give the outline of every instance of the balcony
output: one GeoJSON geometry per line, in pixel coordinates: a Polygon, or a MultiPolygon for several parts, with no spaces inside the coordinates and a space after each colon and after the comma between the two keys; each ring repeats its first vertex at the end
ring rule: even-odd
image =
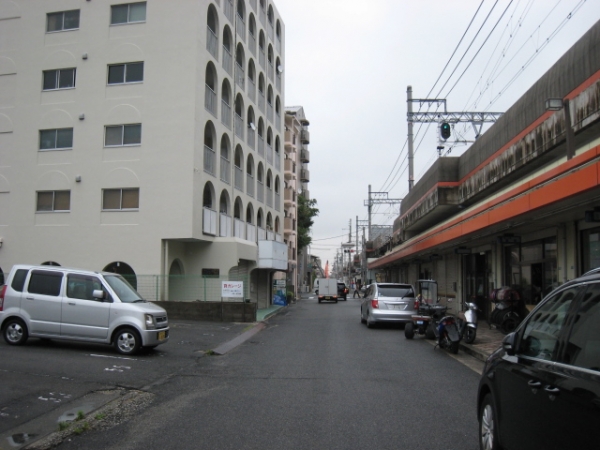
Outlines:
{"type": "Polygon", "coordinates": [[[294,161],[288,158],[284,160],[284,175],[286,180],[291,180],[295,179],[296,173],[296,166],[294,161]]]}
{"type": "Polygon", "coordinates": [[[302,163],[309,163],[310,161],[310,153],[308,149],[304,148],[302,148],[300,154],[300,159],[302,163]]]}
{"type": "Polygon", "coordinates": [[[285,217],[284,220],[284,233],[295,233],[296,229],[296,219],[295,219],[291,217],[285,217]]]}
{"type": "Polygon", "coordinates": [[[308,169],[301,169],[300,174],[300,180],[303,182],[309,182],[310,180],[310,173],[308,169]]]}
{"type": "Polygon", "coordinates": [[[287,270],[288,264],[288,249],[285,243],[275,240],[261,240],[259,236],[258,247],[258,268],[264,268],[280,270],[287,270]]]}
{"type": "Polygon", "coordinates": [[[285,207],[289,207],[293,206],[294,203],[296,203],[296,193],[294,189],[292,188],[284,188],[284,203],[285,207]]]}
{"type": "Polygon", "coordinates": [[[310,142],[310,134],[308,130],[304,129],[302,129],[300,134],[301,142],[305,144],[309,144],[310,142]]]}

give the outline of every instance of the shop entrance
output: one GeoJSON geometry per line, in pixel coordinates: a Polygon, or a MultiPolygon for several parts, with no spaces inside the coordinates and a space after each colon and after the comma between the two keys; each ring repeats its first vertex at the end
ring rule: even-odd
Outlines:
{"type": "Polygon", "coordinates": [[[489,252],[474,254],[464,256],[464,268],[465,280],[464,284],[465,296],[466,301],[470,302],[474,302],[481,311],[479,318],[489,319],[491,308],[489,297],[490,287],[489,277],[491,273],[489,266],[490,256],[489,252]]]}

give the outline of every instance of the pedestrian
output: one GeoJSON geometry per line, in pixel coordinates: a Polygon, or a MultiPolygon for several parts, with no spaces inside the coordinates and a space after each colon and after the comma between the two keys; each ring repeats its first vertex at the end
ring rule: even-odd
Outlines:
{"type": "Polygon", "coordinates": [[[356,283],[355,282],[355,286],[353,294],[353,298],[356,298],[358,294],[359,299],[360,297],[360,290],[362,286],[360,282],[356,283]]]}

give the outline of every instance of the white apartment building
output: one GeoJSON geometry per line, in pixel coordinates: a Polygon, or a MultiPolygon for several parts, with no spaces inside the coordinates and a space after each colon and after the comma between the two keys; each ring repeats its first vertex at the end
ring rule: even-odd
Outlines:
{"type": "Polygon", "coordinates": [[[285,124],[284,195],[284,238],[288,246],[288,285],[293,285],[298,293],[305,282],[304,276],[306,272],[307,262],[301,258],[303,254],[299,252],[297,240],[298,200],[298,195],[302,194],[305,198],[310,199],[308,184],[310,177],[308,166],[310,159],[310,153],[307,147],[310,142],[309,123],[302,106],[291,106],[285,108],[285,124]]]}
{"type": "Polygon", "coordinates": [[[263,307],[270,303],[273,273],[288,269],[287,247],[284,241],[283,185],[284,25],[273,3],[266,0],[150,0],[135,3],[118,0],[1,0],[0,11],[0,276],[17,263],[49,264],[115,271],[128,276],[148,300],[220,300],[219,294],[202,287],[186,286],[193,279],[212,278],[246,280],[243,295],[263,307]]]}

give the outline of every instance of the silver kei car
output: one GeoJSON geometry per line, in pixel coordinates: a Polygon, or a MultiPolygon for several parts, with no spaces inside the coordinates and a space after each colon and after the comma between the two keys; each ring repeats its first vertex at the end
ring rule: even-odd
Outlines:
{"type": "Polygon", "coordinates": [[[361,301],[361,322],[366,324],[370,328],[379,323],[407,323],[411,321],[411,316],[417,312],[418,307],[414,289],[412,285],[401,283],[373,283],[367,287],[364,298],[361,301]]]}

